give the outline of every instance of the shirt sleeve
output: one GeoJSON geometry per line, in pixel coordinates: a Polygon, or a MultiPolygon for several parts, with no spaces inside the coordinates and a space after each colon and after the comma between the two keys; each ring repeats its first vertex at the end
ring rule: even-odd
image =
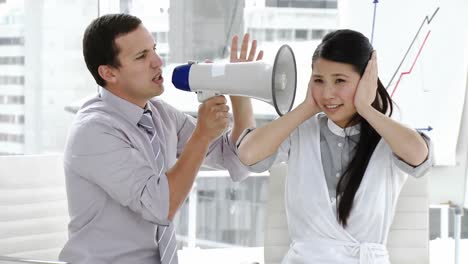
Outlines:
{"type": "Polygon", "coordinates": [[[205,161],[205,165],[213,168],[222,169],[227,169],[233,181],[240,181],[246,178],[251,174],[247,166],[242,163],[237,153],[237,149],[231,141],[231,129],[222,135],[213,142],[210,146],[205,161]]]}
{"type": "Polygon", "coordinates": [[[396,154],[392,153],[392,159],[395,166],[407,174],[417,178],[424,176],[429,170],[433,165],[433,146],[431,141],[429,137],[423,133],[419,133],[423,138],[428,148],[428,156],[427,156],[425,161],[419,165],[417,166],[413,166],[407,163],[398,157],[396,154]]]}
{"type": "MultiPolygon", "coordinates": [[[[284,140],[276,152],[262,160],[256,163],[249,166],[245,165],[249,171],[258,173],[263,172],[269,169],[274,165],[288,160],[289,158],[289,151],[291,143],[291,136],[290,136],[284,140]]],[[[246,128],[240,136],[236,144],[236,156],[237,154],[238,148],[245,136],[254,130],[256,128],[246,128]]]]}
{"type": "Polygon", "coordinates": [[[159,225],[165,225],[169,223],[168,217],[169,205],[169,188],[167,178],[164,173],[159,177],[146,160],[141,150],[135,148],[124,132],[110,122],[88,120],[77,126],[71,136],[65,160],[65,166],[80,176],[98,185],[113,199],[122,205],[141,215],[146,220],[159,225]]]}
{"type": "MultiPolygon", "coordinates": [[[[210,144],[207,154],[204,161],[204,165],[211,168],[221,170],[227,170],[234,181],[239,181],[249,176],[250,172],[246,166],[241,162],[237,154],[235,146],[230,141],[231,130],[230,129],[210,144]]],[[[167,109],[173,113],[173,117],[176,121],[178,138],[177,155],[179,156],[182,152],[187,142],[195,129],[197,120],[193,117],[182,112],[168,105],[167,104],[167,109]]]]}

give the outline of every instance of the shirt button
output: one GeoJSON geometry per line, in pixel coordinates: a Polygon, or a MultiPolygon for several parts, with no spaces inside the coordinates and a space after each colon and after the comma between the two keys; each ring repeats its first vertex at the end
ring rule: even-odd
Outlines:
{"type": "Polygon", "coordinates": [[[340,173],[336,173],[336,177],[338,178],[342,175],[340,173]]]}
{"type": "Polygon", "coordinates": [[[343,143],[339,142],[341,143],[338,143],[338,147],[342,148],[343,147],[343,143]]]}

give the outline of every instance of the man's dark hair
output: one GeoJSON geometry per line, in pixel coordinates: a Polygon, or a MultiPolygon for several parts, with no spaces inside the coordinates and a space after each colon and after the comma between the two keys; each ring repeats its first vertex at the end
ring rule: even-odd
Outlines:
{"type": "Polygon", "coordinates": [[[115,67],[119,67],[120,63],[117,57],[119,53],[119,49],[115,43],[115,39],[120,36],[131,32],[137,29],[142,23],[140,19],[134,16],[126,14],[108,14],[100,17],[92,21],[90,25],[85,30],[83,38],[83,55],[88,69],[93,76],[97,84],[104,87],[106,83],[104,79],[102,79],[98,72],[98,67],[101,65],[109,65],[115,67]]]}

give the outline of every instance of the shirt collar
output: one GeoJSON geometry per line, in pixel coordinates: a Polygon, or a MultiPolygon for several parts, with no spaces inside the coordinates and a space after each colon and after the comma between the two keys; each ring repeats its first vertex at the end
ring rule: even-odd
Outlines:
{"type": "Polygon", "coordinates": [[[102,100],[108,103],[114,107],[129,121],[133,124],[137,125],[141,118],[145,110],[150,110],[148,104],[146,104],[144,109],[134,104],[115,95],[111,92],[104,88],[100,89],[100,96],[102,100]]]}
{"type": "Polygon", "coordinates": [[[342,128],[336,124],[330,119],[328,117],[327,124],[327,125],[330,131],[334,134],[341,137],[349,136],[353,136],[359,134],[360,132],[360,124],[356,124],[356,125],[350,127],[346,127],[345,129],[342,128]]]}

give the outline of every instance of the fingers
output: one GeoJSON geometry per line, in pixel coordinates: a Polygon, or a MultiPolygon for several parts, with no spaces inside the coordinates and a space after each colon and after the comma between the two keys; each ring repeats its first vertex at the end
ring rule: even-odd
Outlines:
{"type": "Polygon", "coordinates": [[[231,61],[237,61],[238,42],[238,37],[236,34],[232,39],[231,47],[230,58],[231,61]]]}
{"type": "Polygon", "coordinates": [[[216,96],[209,99],[200,105],[198,112],[197,125],[197,130],[202,135],[211,141],[217,138],[224,133],[229,126],[231,122],[231,118],[229,112],[229,107],[226,103],[228,102],[224,96],[216,96]]]}
{"type": "Polygon", "coordinates": [[[216,119],[221,119],[223,121],[228,121],[229,123],[229,119],[230,117],[229,112],[217,112],[216,115],[216,119]]]}
{"type": "Polygon", "coordinates": [[[371,57],[369,60],[367,64],[364,72],[361,78],[361,81],[364,82],[371,82],[373,83],[375,78],[375,83],[377,79],[375,68],[376,63],[375,62],[375,54],[373,51],[371,57]]]}
{"type": "MultiPolygon", "coordinates": [[[[241,46],[241,48],[239,56],[237,56],[238,50],[238,36],[234,36],[232,39],[231,47],[230,60],[232,62],[240,62],[253,61],[257,52],[257,41],[255,40],[254,39],[251,43],[250,52],[249,49],[249,39],[250,37],[248,33],[246,33],[243,38],[241,46]]],[[[260,51],[257,56],[256,60],[261,60],[263,57],[263,51],[260,51]]]]}
{"type": "Polygon", "coordinates": [[[246,33],[243,38],[241,49],[240,58],[239,56],[240,61],[245,61],[246,57],[247,57],[247,53],[249,41],[249,35],[250,34],[246,33]]]}
{"type": "Polygon", "coordinates": [[[211,112],[220,113],[222,112],[227,113],[229,112],[229,106],[224,104],[220,104],[222,105],[216,105],[211,107],[210,110],[211,112]]]}
{"type": "Polygon", "coordinates": [[[376,52],[375,49],[372,53],[370,61],[369,61],[367,66],[369,69],[368,73],[367,78],[372,84],[377,83],[378,76],[377,75],[377,67],[376,56],[376,52]]]}
{"type": "Polygon", "coordinates": [[[376,54],[375,49],[372,53],[371,57],[368,62],[365,69],[360,81],[359,80],[358,92],[361,91],[361,94],[368,94],[371,99],[373,100],[375,96],[375,93],[377,89],[378,77],[377,69],[376,54]]]}
{"type": "Polygon", "coordinates": [[[363,74],[362,79],[366,78],[370,75],[372,68],[373,62],[373,58],[372,55],[368,62],[366,66],[365,70],[363,74]]]}
{"type": "Polygon", "coordinates": [[[230,122],[229,106],[225,104],[217,104],[210,106],[208,109],[207,122],[209,122],[208,127],[219,129],[223,130],[229,126],[230,122]]]}
{"type": "Polygon", "coordinates": [[[257,41],[253,39],[252,44],[249,54],[248,59],[248,61],[253,61],[253,60],[255,57],[257,45],[257,41]]]}
{"type": "Polygon", "coordinates": [[[220,95],[219,96],[215,96],[211,98],[208,99],[204,104],[211,106],[212,105],[226,104],[227,102],[227,101],[225,97],[226,96],[220,95]]]}
{"type": "MultiPolygon", "coordinates": [[[[217,103],[219,104],[214,104],[214,105],[210,107],[210,112],[214,113],[216,119],[227,119],[228,122],[229,120],[229,110],[230,110],[229,106],[224,103],[217,103]]],[[[218,101],[221,102],[221,100],[218,101]]]]}
{"type": "Polygon", "coordinates": [[[377,55],[377,51],[375,50],[374,49],[373,53],[372,57],[373,55],[374,67],[374,76],[378,76],[378,70],[377,55]]]}
{"type": "Polygon", "coordinates": [[[230,109],[228,105],[226,104],[227,102],[226,98],[223,96],[218,96],[211,98],[204,103],[203,105],[208,114],[209,113],[214,114],[215,118],[229,118],[229,111],[230,109]]]}
{"type": "Polygon", "coordinates": [[[262,60],[264,52],[263,54],[263,51],[264,50],[260,51],[258,55],[256,60],[262,60]]]}

